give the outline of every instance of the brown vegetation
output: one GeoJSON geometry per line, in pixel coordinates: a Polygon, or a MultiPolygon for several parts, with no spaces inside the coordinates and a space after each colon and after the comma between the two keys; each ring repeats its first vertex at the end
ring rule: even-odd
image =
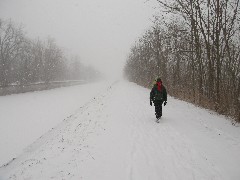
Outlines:
{"type": "Polygon", "coordinates": [[[167,13],[171,15],[171,19],[168,18],[156,16],[153,26],[138,40],[132,48],[125,67],[125,75],[130,80],[146,87],[151,86],[151,82],[158,76],[161,77],[171,95],[178,98],[189,101],[201,106],[212,109],[222,114],[232,116],[240,123],[240,33],[239,0],[180,0],[164,1],[158,0],[167,13]]]}

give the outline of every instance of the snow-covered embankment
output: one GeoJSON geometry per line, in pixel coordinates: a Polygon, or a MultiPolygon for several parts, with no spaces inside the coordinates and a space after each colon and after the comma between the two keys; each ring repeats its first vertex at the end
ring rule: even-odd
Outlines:
{"type": "Polygon", "coordinates": [[[239,167],[240,163],[239,150],[240,152],[240,128],[231,125],[231,122],[227,120],[223,117],[181,101],[169,97],[167,106],[163,110],[164,115],[159,124],[155,123],[154,110],[149,105],[149,90],[138,86],[132,83],[122,81],[114,84],[103,93],[79,108],[77,111],[51,131],[47,133],[26,149],[24,153],[7,166],[0,169],[0,177],[4,178],[21,179],[81,179],[90,180],[94,179],[109,180],[115,179],[124,180],[122,179],[144,180],[148,179],[153,180],[165,179],[169,180],[188,179],[225,179],[238,180],[240,177],[239,167]]]}

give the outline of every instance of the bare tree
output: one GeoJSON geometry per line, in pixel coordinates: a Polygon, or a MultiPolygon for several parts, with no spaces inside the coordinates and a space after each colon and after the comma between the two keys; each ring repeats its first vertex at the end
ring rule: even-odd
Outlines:
{"type": "Polygon", "coordinates": [[[240,69],[239,62],[240,42],[239,34],[240,30],[239,21],[239,0],[178,0],[167,1],[157,0],[166,10],[166,12],[177,15],[177,21],[171,20],[164,21],[163,19],[159,18],[143,37],[139,38],[141,42],[137,42],[131,51],[125,67],[125,74],[130,80],[142,85],[150,84],[144,80],[148,81],[156,76],[164,77],[164,81],[166,82],[169,92],[176,97],[187,100],[208,108],[213,109],[220,113],[233,116],[239,119],[239,75],[240,69]]]}
{"type": "Polygon", "coordinates": [[[10,74],[13,61],[17,58],[22,47],[21,45],[23,44],[25,39],[24,38],[23,32],[21,27],[17,28],[15,28],[15,27],[11,21],[7,22],[3,21],[0,21],[0,82],[2,86],[6,86],[9,84],[10,78],[10,74]]]}

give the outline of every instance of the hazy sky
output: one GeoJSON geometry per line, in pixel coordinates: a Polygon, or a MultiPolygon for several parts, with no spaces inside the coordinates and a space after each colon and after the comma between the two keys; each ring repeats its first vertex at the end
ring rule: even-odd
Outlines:
{"type": "Polygon", "coordinates": [[[131,46],[138,37],[150,26],[151,22],[150,20],[154,12],[154,8],[155,0],[148,1],[144,0],[0,0],[0,18],[7,19],[11,18],[14,22],[23,24],[28,36],[35,38],[39,37],[43,39],[47,37],[48,35],[56,39],[58,45],[65,48],[68,53],[80,56],[82,62],[94,65],[96,68],[110,76],[117,76],[120,74],[131,46]]]}

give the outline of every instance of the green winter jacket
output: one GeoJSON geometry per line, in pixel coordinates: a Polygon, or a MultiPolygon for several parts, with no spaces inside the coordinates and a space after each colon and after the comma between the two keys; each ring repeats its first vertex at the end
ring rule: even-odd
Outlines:
{"type": "Polygon", "coordinates": [[[150,101],[151,101],[155,104],[161,104],[165,101],[167,101],[167,93],[166,89],[162,84],[162,88],[161,92],[159,91],[156,84],[155,84],[152,89],[150,93],[150,101]]]}

